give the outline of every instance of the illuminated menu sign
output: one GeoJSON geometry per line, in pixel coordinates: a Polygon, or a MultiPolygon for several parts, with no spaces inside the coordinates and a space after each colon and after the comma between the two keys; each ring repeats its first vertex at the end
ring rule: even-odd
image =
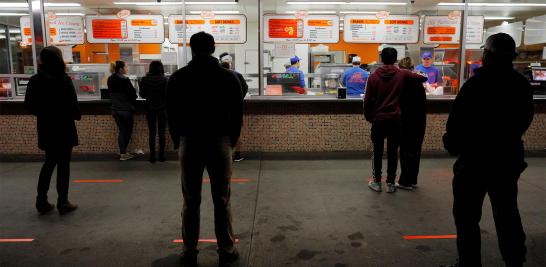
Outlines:
{"type": "Polygon", "coordinates": [[[89,43],[164,43],[164,29],[163,16],[159,15],[131,15],[125,18],[121,19],[114,15],[109,16],[86,16],[87,34],[87,39],[89,43]]]}
{"type": "MultiPolygon", "coordinates": [[[[460,42],[461,18],[460,16],[451,18],[447,16],[425,16],[424,25],[424,44],[456,44],[460,42]]],[[[472,44],[479,44],[483,42],[484,30],[484,16],[468,16],[467,30],[466,35],[466,42],[472,44]]]]}
{"type": "Polygon", "coordinates": [[[505,33],[511,36],[514,40],[517,48],[521,45],[522,37],[524,26],[523,22],[513,22],[515,23],[511,23],[494,27],[487,28],[486,35],[487,38],[492,35],[498,33],[505,33]]]}
{"type": "Polygon", "coordinates": [[[391,15],[385,18],[378,18],[374,15],[345,15],[344,36],[344,41],[350,43],[417,43],[419,36],[419,16],[391,15]]]}
{"type": "MultiPolygon", "coordinates": [[[[82,17],[78,16],[56,16],[48,19],[48,27],[50,43],[56,45],[75,45],[84,43],[84,26],[82,17]]],[[[24,16],[20,18],[22,42],[26,45],[32,45],[32,34],[30,26],[30,16],[24,16]]]]}
{"type": "MultiPolygon", "coordinates": [[[[246,42],[247,34],[247,23],[246,16],[242,15],[216,15],[212,18],[204,18],[200,15],[186,15],[186,38],[188,43],[193,34],[203,31],[211,34],[214,38],[216,43],[234,43],[238,44],[246,42]]],[[[183,15],[172,15],[168,17],[169,25],[169,41],[172,43],[183,43],[184,34],[183,23],[183,15]]]]}
{"type": "Polygon", "coordinates": [[[293,15],[264,15],[264,21],[265,33],[264,40],[266,42],[282,42],[305,43],[337,43],[339,40],[339,17],[334,15],[309,15],[301,18],[297,18],[293,15]]]}
{"type": "Polygon", "coordinates": [[[546,14],[541,16],[535,17],[530,18],[525,21],[525,30],[524,41],[526,45],[530,45],[537,44],[546,43],[546,14]]]}

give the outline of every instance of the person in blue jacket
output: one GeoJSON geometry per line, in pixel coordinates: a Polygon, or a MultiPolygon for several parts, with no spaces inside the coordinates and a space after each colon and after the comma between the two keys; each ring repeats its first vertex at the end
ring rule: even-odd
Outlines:
{"type": "Polygon", "coordinates": [[[442,81],[441,74],[439,69],[433,65],[432,57],[432,53],[430,52],[424,52],[421,57],[422,59],[422,64],[418,65],[415,69],[417,71],[422,72],[426,74],[428,78],[427,82],[433,86],[433,87],[440,86],[442,81]]]}
{"type": "Polygon", "coordinates": [[[347,95],[359,95],[364,94],[367,80],[368,76],[368,72],[360,68],[361,59],[357,56],[352,58],[352,68],[346,69],[343,75],[341,82],[343,86],[347,87],[347,95]]]}
{"type": "Polygon", "coordinates": [[[297,56],[295,56],[290,59],[291,66],[290,67],[286,69],[286,73],[298,73],[300,76],[300,86],[301,88],[305,88],[305,76],[303,72],[299,69],[301,59],[297,56]]]}

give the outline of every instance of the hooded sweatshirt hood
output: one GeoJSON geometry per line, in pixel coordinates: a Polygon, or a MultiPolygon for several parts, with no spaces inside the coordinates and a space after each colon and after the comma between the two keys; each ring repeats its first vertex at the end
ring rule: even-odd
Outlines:
{"type": "Polygon", "coordinates": [[[393,65],[386,65],[382,66],[376,70],[377,74],[382,79],[390,79],[396,75],[400,70],[399,68],[393,65]]]}

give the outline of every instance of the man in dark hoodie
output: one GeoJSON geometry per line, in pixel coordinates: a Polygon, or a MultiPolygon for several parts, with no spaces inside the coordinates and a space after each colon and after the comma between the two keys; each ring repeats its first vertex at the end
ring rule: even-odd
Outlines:
{"type": "Polygon", "coordinates": [[[489,194],[501,253],[506,266],[515,267],[522,266],[525,259],[526,249],[524,232],[519,214],[517,201],[518,189],[517,183],[520,175],[526,167],[522,137],[532,122],[534,112],[532,91],[529,81],[513,68],[512,61],[517,56],[515,42],[508,34],[499,33],[489,37],[486,42],[483,55],[483,67],[476,69],[476,75],[470,78],[463,86],[457,96],[449,116],[444,137],[444,145],[450,154],[459,157],[454,166],[453,193],[454,197],[453,212],[457,234],[457,245],[459,256],[458,266],[481,266],[481,251],[480,222],[485,195],[489,194]]]}
{"type": "Polygon", "coordinates": [[[230,181],[232,170],[232,149],[235,145],[240,135],[242,116],[243,98],[241,86],[236,76],[230,71],[221,67],[217,59],[213,55],[215,48],[214,38],[210,34],[203,32],[195,33],[189,40],[193,58],[189,64],[173,73],[169,80],[167,88],[167,110],[169,127],[175,147],[179,146],[181,167],[181,180],[184,202],[182,216],[182,235],[184,243],[182,261],[187,266],[197,266],[201,194],[201,189],[203,181],[203,172],[206,166],[210,179],[212,195],[214,205],[215,227],[220,264],[222,266],[235,262],[238,258],[232,226],[232,220],[230,208],[230,181]]]}
{"type": "Polygon", "coordinates": [[[398,157],[398,149],[400,140],[401,122],[400,99],[400,94],[403,88],[414,79],[423,82],[428,79],[424,76],[413,73],[407,70],[402,70],[393,65],[397,59],[397,51],[393,48],[384,48],[381,53],[381,58],[384,65],[376,70],[373,74],[369,76],[364,101],[364,113],[366,120],[372,123],[371,136],[373,144],[372,171],[373,178],[368,185],[371,190],[381,192],[382,190],[381,178],[382,172],[382,161],[384,146],[384,140],[387,139],[387,153],[388,157],[387,180],[387,193],[394,193],[396,190],[395,182],[398,157]]]}

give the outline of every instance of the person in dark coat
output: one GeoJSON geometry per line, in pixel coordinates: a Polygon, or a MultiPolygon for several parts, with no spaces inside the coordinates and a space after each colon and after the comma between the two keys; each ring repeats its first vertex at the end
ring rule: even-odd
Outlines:
{"type": "Polygon", "coordinates": [[[45,161],[40,172],[37,191],[36,208],[40,214],[46,214],[55,207],[48,202],[48,192],[51,178],[54,170],[57,165],[57,191],[58,195],[57,208],[61,215],[75,210],[78,206],[69,202],[68,197],[70,170],[70,162],[73,147],[78,145],[78,137],[75,120],[81,120],[81,115],[74,86],[71,79],[66,73],[66,69],[61,50],[54,46],[50,46],[43,49],[40,53],[40,63],[37,74],[32,76],[27,86],[24,105],[27,110],[37,118],[38,147],[45,152],[45,161]]]}
{"type": "Polygon", "coordinates": [[[134,121],[133,117],[137,96],[136,91],[127,75],[128,71],[127,66],[124,61],[116,61],[110,64],[110,70],[112,74],[108,79],[107,83],[111,98],[111,109],[112,115],[119,129],[118,140],[118,144],[120,152],[120,160],[124,161],[133,158],[133,155],[127,152],[127,148],[129,144],[132,134],[134,121]]]}
{"type": "MultiPolygon", "coordinates": [[[[401,189],[412,190],[417,186],[417,181],[419,170],[422,144],[424,139],[426,126],[426,93],[422,82],[416,80],[412,80],[402,89],[400,99],[402,128],[401,132],[400,155],[400,159],[401,171],[400,178],[396,186],[401,189]]],[[[406,57],[399,62],[399,68],[413,71],[414,67],[410,57],[406,57]]]]}
{"type": "MultiPolygon", "coordinates": [[[[219,57],[221,66],[232,71],[237,77],[242,87],[243,98],[247,93],[248,91],[248,85],[242,74],[234,70],[233,69],[233,60],[231,56],[227,53],[225,52],[219,55],[219,57]]],[[[235,147],[233,157],[233,161],[238,162],[244,160],[244,157],[242,157],[241,152],[241,148],[242,144],[240,138],[235,147]]]]}
{"type": "Polygon", "coordinates": [[[166,93],[167,79],[164,74],[164,68],[161,61],[152,61],[149,67],[149,71],[146,76],[142,78],[139,84],[140,91],[139,89],[140,96],[146,100],[146,116],[149,132],[149,144],[150,156],[149,160],[152,164],[156,162],[156,153],[155,149],[156,139],[156,131],[159,136],[159,151],[158,160],[161,162],[165,161],[165,140],[166,118],[166,93]]]}
{"type": "Polygon", "coordinates": [[[206,167],[210,178],[211,188],[214,207],[215,234],[218,241],[218,249],[220,266],[229,264],[238,260],[238,253],[234,245],[235,241],[232,226],[232,220],[230,204],[230,181],[232,170],[232,150],[239,138],[242,120],[243,98],[241,86],[236,76],[230,71],[221,67],[217,59],[213,55],[215,48],[214,38],[209,34],[202,31],[193,35],[189,40],[193,58],[189,64],[173,73],[169,80],[167,90],[167,117],[171,134],[175,147],[179,147],[181,170],[181,180],[184,202],[182,214],[182,236],[184,243],[182,260],[186,266],[197,266],[197,247],[199,236],[201,190],[203,179],[203,172],[206,167]]]}
{"type": "Polygon", "coordinates": [[[387,154],[388,158],[387,177],[386,181],[387,185],[386,193],[394,193],[396,190],[395,182],[398,160],[398,149],[400,140],[401,122],[400,93],[403,89],[414,82],[424,82],[427,78],[421,75],[413,73],[407,70],[402,70],[393,65],[397,59],[397,51],[393,48],[384,48],[381,53],[381,59],[385,65],[379,68],[369,76],[366,91],[364,98],[364,115],[366,120],[372,123],[371,136],[373,144],[372,173],[373,177],[367,186],[372,190],[378,192],[382,192],[381,174],[382,176],[382,161],[384,146],[384,140],[387,139],[387,154]]]}
{"type": "Polygon", "coordinates": [[[459,157],[454,165],[453,193],[454,199],[453,214],[457,231],[457,245],[459,258],[458,267],[481,266],[481,240],[479,223],[481,219],[484,197],[488,194],[491,203],[501,254],[506,266],[515,267],[522,266],[526,256],[525,235],[522,225],[517,202],[519,177],[527,166],[524,160],[524,148],[522,137],[532,122],[534,112],[532,91],[529,81],[514,69],[512,63],[517,54],[515,42],[508,34],[500,33],[490,36],[486,41],[483,57],[483,67],[476,69],[476,74],[463,85],[455,100],[446,125],[446,132],[444,136],[444,146],[450,154],[459,157]]]}

